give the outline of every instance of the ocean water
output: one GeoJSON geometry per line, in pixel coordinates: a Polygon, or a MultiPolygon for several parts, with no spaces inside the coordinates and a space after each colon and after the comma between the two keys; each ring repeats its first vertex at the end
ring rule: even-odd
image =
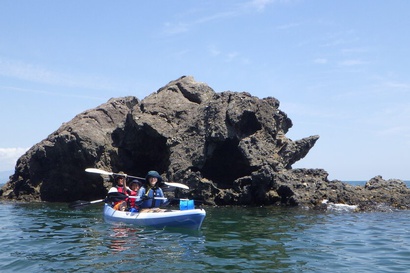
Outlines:
{"type": "Polygon", "coordinates": [[[322,212],[292,208],[264,207],[207,207],[207,216],[200,231],[172,230],[157,230],[125,225],[108,224],[103,221],[101,204],[91,205],[82,210],[70,210],[66,204],[20,204],[0,203],[0,272],[194,272],[410,272],[410,211],[398,211],[357,213],[340,210],[322,212]]]}

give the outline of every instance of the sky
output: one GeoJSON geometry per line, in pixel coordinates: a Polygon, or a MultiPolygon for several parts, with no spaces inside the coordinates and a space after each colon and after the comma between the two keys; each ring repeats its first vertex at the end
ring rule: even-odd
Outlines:
{"type": "Polygon", "coordinates": [[[306,157],[294,164],[293,168],[320,168],[328,171],[330,180],[368,180],[377,175],[390,179],[410,180],[410,15],[410,1],[353,0],[337,1],[272,0],[176,1],[163,0],[143,1],[121,1],[89,0],[59,1],[49,0],[29,1],[1,0],[0,8],[0,172],[13,173],[16,160],[28,149],[45,138],[79,113],[96,107],[112,98],[132,95],[142,99],[168,83],[184,75],[193,76],[196,81],[206,83],[217,92],[230,91],[247,92],[259,98],[274,97],[280,101],[280,108],[294,122],[286,137],[296,140],[313,135],[320,135],[319,139],[306,157]]]}

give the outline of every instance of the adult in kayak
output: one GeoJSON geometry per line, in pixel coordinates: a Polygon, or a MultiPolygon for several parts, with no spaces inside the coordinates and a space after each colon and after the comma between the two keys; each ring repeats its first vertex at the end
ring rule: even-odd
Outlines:
{"type": "Polygon", "coordinates": [[[143,200],[141,204],[140,203],[140,208],[149,208],[160,207],[162,203],[163,203],[167,200],[163,199],[154,199],[154,197],[164,197],[164,193],[160,187],[162,180],[162,178],[157,171],[149,171],[146,176],[144,185],[141,187],[138,193],[138,196],[143,200]]]}
{"type": "Polygon", "coordinates": [[[127,199],[120,197],[111,197],[112,193],[121,193],[125,195],[129,195],[131,193],[131,189],[130,188],[126,186],[126,178],[127,178],[124,172],[120,171],[114,178],[113,186],[112,186],[108,192],[108,196],[111,202],[114,209],[123,211],[127,209],[128,205],[127,203],[127,199]]]}
{"type": "Polygon", "coordinates": [[[125,172],[120,171],[119,173],[115,175],[113,185],[107,193],[118,192],[125,194],[129,194],[130,192],[130,188],[125,185],[126,179],[126,175],[123,173],[125,172]]]}

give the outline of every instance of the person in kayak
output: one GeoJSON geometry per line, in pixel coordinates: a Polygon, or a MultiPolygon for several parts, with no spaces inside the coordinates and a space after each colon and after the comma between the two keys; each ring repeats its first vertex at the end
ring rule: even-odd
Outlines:
{"type": "Polygon", "coordinates": [[[134,208],[136,212],[137,211],[139,210],[139,207],[136,202],[138,192],[142,185],[142,184],[139,180],[135,179],[130,182],[130,190],[131,190],[129,195],[130,197],[128,200],[128,204],[130,211],[134,208]],[[131,198],[134,197],[136,198],[131,198]]]}
{"type": "Polygon", "coordinates": [[[162,203],[163,203],[167,200],[164,199],[155,199],[153,198],[159,197],[163,198],[164,197],[164,193],[160,187],[162,180],[162,178],[157,171],[149,171],[146,176],[144,185],[139,189],[138,195],[142,201],[140,205],[140,208],[151,208],[160,207],[162,203]]]}
{"type": "Polygon", "coordinates": [[[119,210],[123,210],[123,211],[127,209],[127,198],[122,197],[117,194],[112,194],[115,193],[121,193],[125,195],[129,195],[131,193],[131,189],[130,188],[126,186],[126,177],[125,173],[121,171],[115,176],[114,180],[113,185],[108,192],[108,198],[111,202],[114,209],[119,210]]]}
{"type": "Polygon", "coordinates": [[[107,193],[118,192],[125,194],[129,194],[131,191],[131,189],[130,188],[126,186],[126,175],[123,173],[125,172],[120,171],[116,176],[115,174],[113,185],[107,193]]]}

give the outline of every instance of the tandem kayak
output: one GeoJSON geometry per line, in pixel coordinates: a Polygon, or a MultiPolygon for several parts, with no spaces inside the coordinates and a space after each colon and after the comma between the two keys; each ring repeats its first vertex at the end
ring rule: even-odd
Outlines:
{"type": "Polygon", "coordinates": [[[160,228],[164,228],[168,227],[193,229],[197,230],[201,228],[202,223],[206,215],[205,209],[195,209],[179,210],[155,208],[153,209],[143,209],[138,212],[122,211],[113,209],[110,205],[105,204],[103,213],[105,221],[110,222],[117,222],[142,226],[160,228]]]}

